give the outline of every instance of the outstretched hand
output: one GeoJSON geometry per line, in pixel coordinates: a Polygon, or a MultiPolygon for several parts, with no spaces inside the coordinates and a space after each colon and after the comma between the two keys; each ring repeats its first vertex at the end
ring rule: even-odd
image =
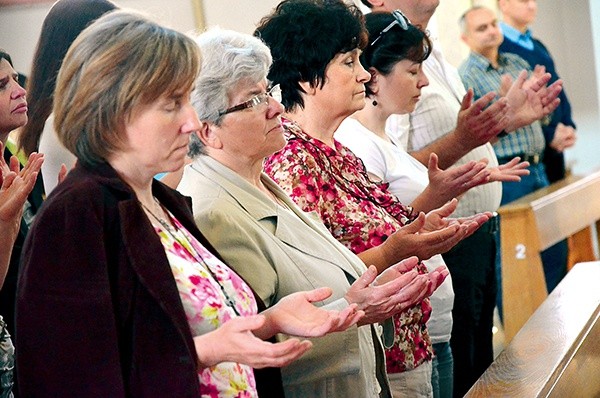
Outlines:
{"type": "Polygon", "coordinates": [[[404,311],[420,302],[434,292],[443,282],[449,273],[446,267],[441,267],[431,272],[424,274],[419,274],[415,268],[419,262],[418,258],[413,256],[398,263],[388,268],[378,276],[376,268],[372,266],[353,284],[346,295],[347,300],[358,304],[358,308],[364,310],[366,316],[358,323],[365,324],[384,321],[393,315],[404,311]]]}
{"type": "Polygon", "coordinates": [[[487,163],[483,161],[476,162],[471,161],[459,166],[450,167],[445,170],[440,169],[438,157],[435,153],[431,153],[429,158],[428,169],[429,183],[426,189],[422,194],[427,198],[425,206],[420,206],[418,210],[428,211],[440,206],[454,198],[458,197],[470,189],[476,186],[487,183],[490,177],[491,171],[487,169],[487,163]]]}
{"type": "Polygon", "coordinates": [[[489,168],[491,172],[490,177],[490,182],[494,181],[503,182],[517,182],[521,181],[521,177],[531,174],[528,168],[530,166],[529,162],[521,162],[519,157],[515,157],[510,161],[504,164],[497,167],[489,168]]]}
{"type": "Polygon", "coordinates": [[[313,346],[310,341],[301,341],[297,339],[289,339],[279,343],[266,342],[255,336],[253,332],[263,327],[266,321],[265,315],[257,315],[245,317],[234,317],[215,330],[193,338],[200,368],[210,367],[222,362],[235,362],[245,364],[254,368],[275,367],[283,367],[297,359],[313,346]]]}
{"type": "Polygon", "coordinates": [[[262,313],[266,318],[266,324],[256,335],[262,338],[266,338],[278,333],[301,337],[319,337],[329,333],[342,331],[355,324],[364,316],[364,312],[357,309],[357,304],[351,304],[341,311],[329,310],[314,305],[313,303],[325,300],[333,294],[330,288],[324,287],[314,290],[294,293],[284,297],[279,302],[262,313]]]}
{"type": "Polygon", "coordinates": [[[436,231],[454,225],[458,225],[459,229],[462,233],[459,241],[471,235],[482,225],[489,220],[492,216],[491,212],[480,213],[469,217],[453,218],[448,218],[456,209],[458,202],[455,198],[441,207],[426,214],[426,222],[423,227],[423,230],[428,231],[436,231]]]}
{"type": "Polygon", "coordinates": [[[428,276],[419,274],[415,268],[418,263],[417,257],[411,257],[388,268],[378,276],[376,266],[370,266],[352,285],[345,296],[348,302],[357,304],[359,309],[366,313],[359,323],[363,325],[383,321],[396,313],[401,312],[424,299],[430,289],[428,276]]]}

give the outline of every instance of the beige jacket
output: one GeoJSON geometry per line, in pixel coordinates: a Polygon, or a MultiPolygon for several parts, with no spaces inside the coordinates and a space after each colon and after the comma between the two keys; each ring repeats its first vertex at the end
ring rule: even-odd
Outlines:
{"type": "MultiPolygon", "coordinates": [[[[268,176],[262,174],[262,180],[284,205],[277,204],[239,175],[208,156],[201,156],[186,168],[177,190],[192,197],[194,218],[200,229],[229,265],[247,281],[268,306],[291,293],[326,286],[332,288],[333,294],[323,305],[330,309],[342,308],[347,305],[344,296],[350,285],[367,269],[361,260],[333,238],[317,217],[303,212],[268,176]]],[[[362,326],[313,340],[313,348],[301,358],[282,370],[286,397],[367,397],[390,396],[384,369],[384,356],[377,326],[362,326]]]]}

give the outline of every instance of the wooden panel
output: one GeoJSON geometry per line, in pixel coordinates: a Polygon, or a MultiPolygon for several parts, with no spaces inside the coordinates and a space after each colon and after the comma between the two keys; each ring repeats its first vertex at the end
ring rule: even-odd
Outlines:
{"type": "Polygon", "coordinates": [[[600,219],[600,200],[589,200],[593,198],[600,198],[600,171],[585,177],[572,176],[523,197],[502,207],[498,211],[501,217],[501,243],[505,336],[508,343],[546,297],[547,293],[541,260],[539,253],[557,242],[575,234],[571,244],[575,244],[572,258],[577,262],[595,260],[590,235],[582,231],[600,219]]]}
{"type": "Polygon", "coordinates": [[[504,325],[505,340],[507,344],[527,321],[532,313],[540,306],[547,296],[547,292],[541,259],[539,253],[539,244],[535,234],[529,233],[536,230],[535,221],[531,212],[514,212],[501,215],[502,269],[503,299],[504,325]]]}
{"type": "Polygon", "coordinates": [[[600,397],[600,314],[598,314],[588,335],[581,344],[575,351],[573,357],[562,374],[553,386],[549,386],[548,391],[548,396],[558,398],[574,396],[583,397],[600,397]]]}
{"type": "Polygon", "coordinates": [[[596,397],[600,388],[600,377],[599,368],[600,360],[598,335],[600,308],[600,290],[597,285],[600,280],[600,262],[577,264],[538,309],[505,349],[469,391],[466,397],[544,397],[548,396],[565,397],[596,397]]]}
{"type": "Polygon", "coordinates": [[[567,270],[569,270],[576,264],[582,262],[593,261],[596,259],[593,247],[593,240],[592,227],[588,227],[574,234],[568,238],[568,255],[567,270]]]}
{"type": "MultiPolygon", "coordinates": [[[[600,172],[597,172],[573,182],[559,189],[554,185],[548,188],[554,190],[541,198],[531,201],[531,208],[535,212],[540,241],[540,246],[542,250],[587,227],[600,218],[600,200],[594,200],[600,197],[600,172]]],[[[568,182],[578,177],[572,177],[568,182]]]]}

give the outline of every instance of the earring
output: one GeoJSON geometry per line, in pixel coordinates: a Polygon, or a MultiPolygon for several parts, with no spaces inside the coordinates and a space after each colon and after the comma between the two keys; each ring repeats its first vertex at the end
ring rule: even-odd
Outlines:
{"type": "Polygon", "coordinates": [[[373,100],[372,103],[373,106],[377,106],[378,104],[379,103],[375,100],[373,100]]]}

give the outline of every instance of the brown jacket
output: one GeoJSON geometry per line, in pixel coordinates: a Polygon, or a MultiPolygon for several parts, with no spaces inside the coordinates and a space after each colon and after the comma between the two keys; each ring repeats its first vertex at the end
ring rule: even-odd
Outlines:
{"type": "MultiPolygon", "coordinates": [[[[18,284],[16,354],[19,388],[22,397],[198,397],[201,393],[196,370],[197,360],[192,337],[176,285],[162,245],[132,191],[107,163],[90,169],[79,164],[52,193],[37,216],[25,244],[18,284]]],[[[190,209],[190,200],[158,182],[153,183],[153,193],[198,240],[212,252],[216,252],[196,227],[190,209]]],[[[278,370],[272,370],[264,377],[257,375],[261,396],[282,396],[278,370]]]]}

